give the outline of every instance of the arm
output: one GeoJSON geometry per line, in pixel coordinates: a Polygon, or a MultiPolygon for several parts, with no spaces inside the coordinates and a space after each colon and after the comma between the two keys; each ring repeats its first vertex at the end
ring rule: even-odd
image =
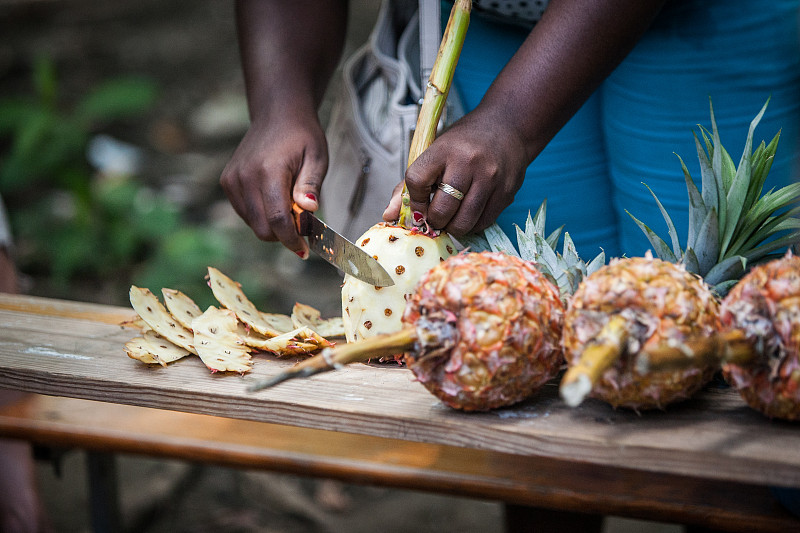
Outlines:
{"type": "MultiPolygon", "coordinates": [[[[522,182],[525,169],[600,84],[626,56],[649,26],[663,5],[664,0],[551,0],[546,13],[488,90],[478,107],[443,134],[407,170],[406,181],[411,197],[411,208],[424,214],[432,227],[443,228],[457,236],[487,227],[513,199],[522,182]],[[440,179],[466,193],[461,203],[438,191],[428,205],[431,189],[440,179]]],[[[396,194],[383,216],[388,220],[395,218],[399,209],[399,198],[396,194]]]]}
{"type": "Polygon", "coordinates": [[[308,254],[307,245],[297,232],[292,214],[292,201],[309,211],[317,210],[320,187],[328,165],[327,144],[316,112],[343,49],[347,16],[347,0],[314,1],[310,0],[237,0],[236,11],[240,47],[251,125],[221,176],[221,184],[233,207],[262,240],[279,241],[305,259],[308,254]]]}

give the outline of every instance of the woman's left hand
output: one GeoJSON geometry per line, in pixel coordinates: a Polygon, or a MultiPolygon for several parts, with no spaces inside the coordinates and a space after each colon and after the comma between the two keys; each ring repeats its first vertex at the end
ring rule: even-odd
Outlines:
{"type": "MultiPolygon", "coordinates": [[[[433,229],[443,229],[456,237],[488,227],[513,200],[516,192],[520,187],[529,161],[522,143],[494,112],[479,107],[457,122],[432,143],[406,171],[405,180],[411,200],[410,207],[413,212],[420,213],[433,229]],[[450,193],[438,188],[442,183],[450,193]],[[460,192],[464,198],[458,198],[460,192]]],[[[387,221],[396,221],[400,214],[402,184],[395,189],[392,199],[382,217],[387,221]]]]}

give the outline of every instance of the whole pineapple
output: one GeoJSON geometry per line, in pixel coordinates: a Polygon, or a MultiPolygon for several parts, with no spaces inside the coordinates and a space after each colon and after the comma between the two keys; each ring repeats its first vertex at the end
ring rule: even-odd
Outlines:
{"type": "Polygon", "coordinates": [[[758,355],[754,363],[742,365],[729,363],[723,365],[723,371],[726,378],[740,393],[749,405],[769,417],[791,420],[800,420],[800,257],[789,255],[753,268],[731,291],[724,300],[721,307],[721,321],[726,330],[742,330],[755,348],[758,355]]]}
{"type": "Polygon", "coordinates": [[[458,255],[433,268],[422,278],[403,315],[403,324],[424,331],[417,336],[425,339],[427,332],[450,331],[446,334],[435,333],[435,339],[449,339],[449,342],[417,343],[415,349],[406,353],[406,363],[419,381],[446,405],[467,411],[491,409],[516,403],[528,397],[556,375],[563,361],[559,344],[564,310],[556,287],[530,263],[502,253],[484,252],[458,255]]]}
{"type": "Polygon", "coordinates": [[[594,384],[587,378],[578,378],[570,389],[566,377],[561,392],[568,404],[575,405],[586,395],[603,400],[615,407],[623,407],[641,410],[664,407],[673,402],[690,396],[702,387],[714,373],[712,367],[656,372],[640,375],[635,370],[636,356],[642,348],[667,342],[680,342],[698,335],[711,335],[719,329],[718,303],[708,286],[697,276],[690,273],[682,266],[650,257],[616,259],[585,279],[571,299],[566,313],[563,340],[565,359],[574,368],[579,368],[582,358],[596,350],[609,355],[606,364],[594,370],[597,374],[594,384]]]}
{"type": "Polygon", "coordinates": [[[379,223],[367,230],[355,243],[379,262],[392,278],[395,284],[389,287],[375,287],[346,274],[342,288],[342,314],[347,342],[351,342],[381,334],[396,332],[402,328],[401,318],[407,299],[413,292],[416,284],[425,272],[456,253],[456,245],[446,233],[434,234],[404,228],[393,224],[379,223]]]}
{"type": "Polygon", "coordinates": [[[763,142],[752,152],[752,133],[766,110],[766,104],[752,122],[738,169],[721,144],[712,107],[711,112],[712,132],[703,131],[704,144],[695,136],[702,177],[702,194],[696,187],[686,167],[682,164],[690,201],[690,223],[686,250],[682,249],[672,221],[660,202],[655,198],[668,226],[672,247],[634,217],[660,258],[622,258],[584,280],[570,302],[564,326],[565,355],[570,366],[561,385],[562,396],[570,405],[576,405],[588,394],[613,404],[638,410],[663,407],[696,391],[714,373],[714,364],[697,369],[678,369],[638,374],[634,360],[643,349],[659,345],[680,346],[691,337],[710,336],[718,329],[718,305],[715,295],[723,294],[741,277],[748,262],[761,260],[793,241],[797,235],[768,239],[796,226],[792,221],[793,211],[775,214],[798,198],[800,184],[762,195],[762,188],[777,147],[778,135],[767,146],[763,142]],[[714,295],[699,276],[714,287],[714,295]]]}

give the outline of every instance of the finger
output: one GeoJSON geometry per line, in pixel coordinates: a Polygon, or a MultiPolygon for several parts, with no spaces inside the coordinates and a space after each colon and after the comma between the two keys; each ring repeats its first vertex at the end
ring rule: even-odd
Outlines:
{"type": "Polygon", "coordinates": [[[428,208],[427,219],[428,223],[435,229],[440,229],[446,227],[454,216],[461,208],[464,201],[469,194],[470,185],[472,180],[471,176],[465,176],[462,174],[458,174],[449,167],[446,171],[442,181],[438,185],[430,204],[428,208]]]}
{"type": "Polygon", "coordinates": [[[418,212],[426,216],[431,196],[432,188],[439,180],[445,170],[445,157],[439,157],[436,142],[424,152],[417,159],[406,171],[405,180],[410,199],[409,206],[412,212],[418,212]]]}
{"type": "Polygon", "coordinates": [[[459,209],[444,228],[449,233],[456,237],[462,236],[475,230],[476,225],[484,212],[489,201],[489,197],[485,197],[479,194],[473,193],[465,196],[459,209]]]}
{"type": "Polygon", "coordinates": [[[383,220],[387,222],[396,222],[399,218],[402,201],[402,193],[404,182],[401,181],[394,189],[389,203],[382,216],[383,220]]]}
{"type": "Polygon", "coordinates": [[[294,185],[292,194],[294,202],[304,210],[315,211],[319,208],[319,203],[321,187],[324,177],[327,171],[328,162],[327,151],[308,150],[304,156],[303,163],[294,185]]]}
{"type": "Polygon", "coordinates": [[[230,164],[224,168],[220,178],[220,184],[230,203],[237,214],[247,223],[249,218],[242,193],[242,187],[237,173],[230,164]]]}
{"type": "Polygon", "coordinates": [[[290,195],[289,186],[291,182],[291,172],[286,166],[277,170],[281,175],[275,179],[271,179],[266,182],[267,186],[261,198],[262,204],[269,207],[264,218],[270,230],[283,245],[294,252],[303,259],[308,259],[308,247],[304,238],[299,235],[292,206],[292,199],[290,195]]]}

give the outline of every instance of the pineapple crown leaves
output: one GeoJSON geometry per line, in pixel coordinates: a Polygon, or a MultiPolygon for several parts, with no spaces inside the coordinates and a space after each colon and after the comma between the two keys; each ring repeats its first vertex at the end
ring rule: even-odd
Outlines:
{"type": "Polygon", "coordinates": [[[722,296],[743,274],[748,264],[767,260],[800,239],[800,206],[795,205],[800,199],[800,182],[763,193],[764,184],[776,153],[780,132],[766,145],[763,141],[753,150],[754,131],[766,111],[768,100],[751,123],[738,168],[721,143],[712,103],[710,109],[712,130],[701,127],[702,141],[694,134],[701,174],[702,191],[698,189],[684,161],[679,157],[689,197],[689,225],[686,249],[682,250],[675,227],[667,211],[649,187],[667,225],[671,246],[632,214],[628,213],[644,233],[660,259],[673,262],[683,262],[688,270],[699,275],[722,296]]]}
{"type": "Polygon", "coordinates": [[[546,200],[544,200],[533,217],[529,212],[524,231],[516,224],[517,247],[496,223],[487,228],[480,234],[472,234],[462,238],[461,242],[472,251],[494,251],[516,256],[524,260],[534,262],[539,270],[559,288],[561,298],[565,300],[574,293],[582,279],[598,269],[605,264],[605,255],[602,251],[588,264],[579,257],[575,245],[568,232],[563,232],[563,250],[560,255],[556,250],[563,231],[563,225],[545,236],[546,200]]]}

